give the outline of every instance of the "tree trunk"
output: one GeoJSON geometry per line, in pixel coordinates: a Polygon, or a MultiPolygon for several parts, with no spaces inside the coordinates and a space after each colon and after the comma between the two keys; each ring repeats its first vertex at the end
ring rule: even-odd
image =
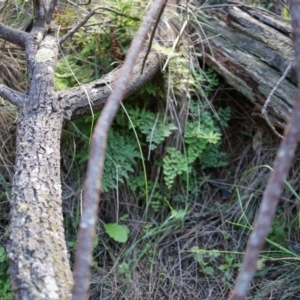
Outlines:
{"type": "MultiPolygon", "coordinates": [[[[17,147],[14,178],[13,182],[11,204],[10,237],[7,249],[8,257],[10,261],[10,273],[14,299],[70,299],[73,282],[64,233],[62,210],[60,167],[60,139],[63,121],[84,113],[90,113],[91,105],[95,110],[102,107],[111,91],[111,86],[117,75],[117,70],[95,82],[58,93],[54,92],[54,73],[57,55],[57,40],[48,34],[41,43],[37,45],[35,37],[29,37],[26,46],[29,80],[29,92],[27,96],[0,85],[0,94],[19,107],[17,134],[17,147]]],[[[150,51],[143,73],[139,72],[145,56],[144,50],[139,57],[132,75],[132,81],[128,87],[127,94],[132,93],[155,75],[160,65],[159,54],[150,51]]]]}
{"type": "MultiPolygon", "coordinates": [[[[257,8],[252,8],[236,1],[228,1],[236,4],[235,5],[219,7],[202,8],[198,15],[198,19],[201,26],[197,31],[201,36],[201,40],[196,49],[203,54],[203,61],[223,77],[230,85],[241,93],[254,104],[254,112],[261,115],[262,108],[271,92],[279,81],[289,64],[294,59],[294,54],[290,22],[257,8]]],[[[283,129],[290,115],[296,86],[296,77],[293,68],[278,86],[275,91],[268,106],[267,113],[272,125],[283,129]]]]}
{"type": "Polygon", "coordinates": [[[11,211],[10,240],[8,248],[8,255],[11,266],[11,280],[15,299],[69,299],[72,285],[72,278],[67,249],[64,235],[61,196],[60,171],[60,137],[62,128],[63,114],[54,108],[57,98],[54,88],[53,76],[57,53],[57,42],[53,37],[47,36],[41,44],[34,58],[33,69],[30,75],[30,86],[28,98],[20,110],[18,119],[17,138],[17,148],[14,179],[12,188],[11,211]]]}

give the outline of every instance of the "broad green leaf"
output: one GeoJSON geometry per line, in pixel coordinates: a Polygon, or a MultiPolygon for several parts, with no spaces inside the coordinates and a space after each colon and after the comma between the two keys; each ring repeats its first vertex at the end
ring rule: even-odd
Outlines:
{"type": "Polygon", "coordinates": [[[116,223],[105,224],[105,230],[108,235],[117,242],[124,243],[126,242],[128,238],[128,234],[130,233],[128,226],[124,225],[114,224],[116,223]]]}

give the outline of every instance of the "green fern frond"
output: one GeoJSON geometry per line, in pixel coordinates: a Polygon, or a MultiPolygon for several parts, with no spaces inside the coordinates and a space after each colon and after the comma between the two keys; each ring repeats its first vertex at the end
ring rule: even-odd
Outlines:
{"type": "Polygon", "coordinates": [[[137,145],[134,139],[127,136],[123,136],[118,132],[110,130],[108,138],[107,150],[106,155],[102,183],[102,189],[105,193],[110,189],[114,189],[124,182],[125,178],[127,181],[129,178],[129,173],[134,171],[133,167],[137,164],[137,160],[140,156],[137,145]]]}

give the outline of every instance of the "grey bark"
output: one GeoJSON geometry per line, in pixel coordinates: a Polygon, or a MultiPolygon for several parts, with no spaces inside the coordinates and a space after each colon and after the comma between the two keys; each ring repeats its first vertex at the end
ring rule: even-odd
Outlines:
{"type": "MultiPolygon", "coordinates": [[[[203,53],[203,61],[223,77],[230,85],[240,92],[250,101],[254,104],[254,108],[253,112],[260,114],[263,106],[271,91],[278,82],[288,65],[293,59],[294,55],[293,44],[291,36],[291,26],[289,21],[284,21],[280,18],[258,9],[247,7],[241,3],[237,5],[225,6],[218,9],[202,9],[198,14],[198,19],[201,23],[202,28],[197,30],[201,40],[197,47],[198,51],[203,53]]],[[[270,120],[273,125],[280,128],[284,128],[291,113],[296,86],[296,78],[294,69],[292,69],[276,90],[272,98],[267,111],[270,120]]]]}
{"type": "MultiPolygon", "coordinates": [[[[94,82],[60,92],[58,96],[58,107],[63,107],[66,119],[74,118],[85,115],[91,114],[91,110],[98,111],[102,108],[111,92],[114,82],[118,75],[118,70],[115,70],[104,76],[101,79],[94,82]]],[[[160,55],[153,50],[149,53],[143,73],[141,75],[141,66],[145,57],[146,51],[142,51],[138,58],[138,59],[131,76],[131,81],[126,93],[127,96],[138,90],[143,84],[151,79],[158,71],[160,67],[160,55]]]]}
{"type": "Polygon", "coordinates": [[[72,277],[64,234],[61,199],[60,172],[60,138],[63,120],[63,115],[61,111],[53,112],[53,102],[58,98],[54,90],[54,71],[57,55],[57,43],[53,37],[47,36],[39,46],[33,58],[29,93],[19,112],[17,134],[17,150],[15,166],[15,171],[12,190],[10,237],[8,248],[8,255],[11,267],[11,280],[15,299],[69,299],[72,282],[72,277]]]}
{"type": "MultiPolygon", "coordinates": [[[[54,90],[54,73],[57,56],[58,41],[50,35],[46,35],[42,42],[38,42],[34,35],[26,40],[26,57],[28,62],[29,90],[27,94],[21,94],[0,85],[0,95],[19,107],[17,134],[17,146],[14,178],[13,182],[11,204],[10,236],[7,250],[10,263],[10,272],[14,299],[70,299],[70,293],[73,282],[64,233],[63,223],[60,170],[60,136],[64,120],[84,113],[90,113],[90,109],[96,110],[102,107],[110,93],[118,71],[115,71],[96,82],[58,94],[54,90]]],[[[139,57],[132,76],[132,82],[128,87],[127,94],[132,93],[153,76],[159,68],[159,55],[151,51],[142,76],[140,72],[145,51],[139,57]]]]}
{"type": "MultiPolygon", "coordinates": [[[[60,172],[60,137],[63,121],[101,109],[110,93],[118,71],[114,71],[98,81],[62,92],[55,93],[53,81],[57,51],[57,41],[49,35],[43,38],[45,30],[42,34],[43,43],[38,43],[40,32],[19,37],[16,31],[16,43],[25,46],[29,78],[29,91],[25,95],[0,87],[0,95],[20,107],[18,121],[17,151],[11,203],[10,241],[7,253],[11,263],[11,275],[15,299],[69,299],[72,279],[63,229],[61,201],[60,172]]],[[[268,95],[293,57],[293,48],[288,24],[266,23],[265,17],[258,18],[259,11],[250,11],[232,7],[227,10],[216,11],[206,10],[198,11],[198,16],[205,24],[199,32],[204,32],[199,49],[205,61],[254,104],[255,109],[259,113],[268,95]]],[[[284,126],[291,110],[296,80],[292,71],[276,91],[269,106],[268,112],[274,125],[280,127],[284,126]]],[[[143,74],[139,74],[144,55],[144,51],[140,56],[133,72],[131,84],[128,86],[127,95],[135,91],[155,74],[160,66],[159,54],[151,52],[146,63],[143,74]]],[[[0,26],[4,33],[0,34],[4,39],[8,28],[0,26]]]]}

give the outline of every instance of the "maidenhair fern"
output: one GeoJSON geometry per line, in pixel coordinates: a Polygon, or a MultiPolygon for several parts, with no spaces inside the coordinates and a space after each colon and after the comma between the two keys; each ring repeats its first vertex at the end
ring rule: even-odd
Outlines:
{"type": "MultiPolygon", "coordinates": [[[[105,193],[110,189],[115,189],[124,183],[124,181],[129,179],[129,173],[134,171],[134,167],[137,165],[137,160],[140,156],[137,144],[134,138],[129,135],[123,135],[119,132],[111,129],[108,136],[108,140],[102,182],[102,189],[105,193]]],[[[76,156],[78,163],[86,163],[89,156],[89,139],[88,137],[89,131],[92,125],[90,116],[78,120],[77,123],[81,125],[80,139],[83,141],[83,146],[76,156]]]]}
{"type": "Polygon", "coordinates": [[[164,177],[166,184],[167,188],[171,188],[177,175],[180,175],[188,172],[188,166],[187,161],[184,155],[178,150],[172,147],[167,147],[169,148],[166,148],[167,153],[163,159],[163,165],[164,177]]]}
{"type": "Polygon", "coordinates": [[[198,160],[202,169],[213,167],[218,167],[226,165],[226,163],[223,159],[225,154],[219,150],[221,137],[221,130],[220,126],[226,127],[230,118],[231,108],[220,109],[215,115],[204,109],[202,105],[198,102],[191,100],[189,108],[191,118],[187,121],[184,139],[185,147],[185,151],[184,153],[174,148],[166,148],[167,153],[163,159],[163,168],[165,183],[170,190],[177,176],[186,173],[185,177],[191,173],[193,164],[198,160]]]}
{"type": "Polygon", "coordinates": [[[220,126],[225,128],[228,127],[228,123],[231,117],[231,108],[229,107],[225,107],[227,108],[220,108],[218,111],[216,116],[214,116],[219,122],[220,126]]]}
{"type": "MultiPolygon", "coordinates": [[[[148,143],[151,150],[153,150],[169,136],[170,136],[173,131],[177,129],[177,127],[167,119],[166,122],[163,117],[158,114],[157,115],[150,111],[145,109],[146,108],[141,109],[137,107],[127,107],[127,112],[131,119],[131,123],[125,121],[129,129],[131,129],[133,124],[136,130],[140,132],[146,138],[146,142],[148,143]]],[[[124,123],[121,114],[117,118],[118,125],[124,123]]]]}
{"type": "Polygon", "coordinates": [[[228,163],[224,160],[226,153],[219,150],[221,142],[216,143],[218,144],[208,144],[204,151],[202,152],[200,161],[202,169],[209,168],[216,168],[220,167],[228,165],[226,164],[228,163]]]}
{"type": "Polygon", "coordinates": [[[106,155],[103,175],[102,184],[102,190],[105,192],[110,189],[114,189],[124,182],[124,179],[129,179],[129,173],[134,171],[133,167],[137,164],[137,158],[140,157],[136,141],[130,137],[122,135],[116,131],[110,130],[108,138],[107,150],[106,155]]]}

